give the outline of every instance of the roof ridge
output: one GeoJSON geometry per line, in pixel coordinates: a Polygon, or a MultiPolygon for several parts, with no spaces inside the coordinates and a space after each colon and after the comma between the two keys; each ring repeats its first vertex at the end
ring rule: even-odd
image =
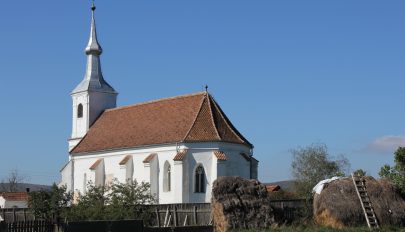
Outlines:
{"type": "Polygon", "coordinates": [[[229,119],[223,112],[221,108],[217,103],[213,97],[212,98],[214,106],[218,111],[220,114],[220,115],[224,120],[226,124],[232,132],[242,143],[246,143],[251,146],[253,147],[253,145],[237,130],[229,119]]]}
{"type": "Polygon", "coordinates": [[[183,140],[184,141],[185,141],[191,132],[194,127],[197,120],[202,110],[204,104],[205,98],[206,97],[204,97],[201,102],[199,109],[193,121],[193,123],[192,123],[190,128],[186,134],[186,135],[183,140]]]}
{"type": "Polygon", "coordinates": [[[153,103],[160,102],[164,101],[177,99],[184,98],[188,97],[201,95],[205,93],[206,92],[197,92],[195,93],[194,93],[182,95],[171,97],[164,98],[153,100],[148,101],[134,104],[132,105],[123,106],[109,109],[105,110],[105,112],[115,111],[118,110],[130,108],[142,105],[152,104],[153,103]]]}
{"type": "Polygon", "coordinates": [[[211,117],[211,121],[214,128],[217,136],[218,136],[218,139],[222,140],[222,138],[219,133],[218,129],[215,123],[215,121],[211,105],[211,100],[212,96],[208,94],[207,95],[208,104],[209,108],[211,117]]]}

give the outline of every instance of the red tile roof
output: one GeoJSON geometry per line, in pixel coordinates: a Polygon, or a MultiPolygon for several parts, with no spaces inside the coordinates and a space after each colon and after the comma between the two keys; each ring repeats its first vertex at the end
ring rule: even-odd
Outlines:
{"type": "Polygon", "coordinates": [[[267,192],[275,192],[280,190],[282,188],[278,185],[268,185],[266,186],[267,192]]]}
{"type": "Polygon", "coordinates": [[[179,151],[176,155],[173,160],[176,161],[181,161],[185,158],[187,154],[187,150],[182,150],[184,151],[179,151]]]}
{"type": "Polygon", "coordinates": [[[143,162],[144,163],[149,163],[154,159],[157,154],[155,153],[150,154],[148,157],[147,156],[143,162]]]}
{"type": "Polygon", "coordinates": [[[124,157],[123,160],[120,161],[119,165],[126,165],[128,162],[132,157],[131,155],[128,155],[124,157]]]}
{"type": "Polygon", "coordinates": [[[0,197],[2,197],[6,200],[13,201],[28,201],[29,196],[27,192],[6,192],[4,193],[0,193],[0,197]]]}
{"type": "Polygon", "coordinates": [[[97,160],[90,168],[90,170],[94,170],[97,169],[98,165],[104,160],[101,158],[97,160]]]}
{"type": "Polygon", "coordinates": [[[103,113],[91,127],[87,134],[82,140],[71,152],[73,154],[107,150],[127,148],[148,145],[154,145],[181,142],[214,142],[218,141],[242,144],[252,147],[252,144],[242,136],[232,124],[210,94],[204,92],[199,93],[169,98],[123,107],[107,110],[103,113]]]}
{"type": "Polygon", "coordinates": [[[227,159],[227,157],[225,153],[221,151],[214,151],[214,155],[216,156],[218,160],[222,161],[226,161],[227,159]]]}

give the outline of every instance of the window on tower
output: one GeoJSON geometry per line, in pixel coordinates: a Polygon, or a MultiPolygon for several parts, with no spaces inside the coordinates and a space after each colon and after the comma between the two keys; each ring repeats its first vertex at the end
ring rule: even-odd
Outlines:
{"type": "Polygon", "coordinates": [[[77,112],[77,116],[78,118],[82,118],[83,116],[83,106],[84,105],[80,104],[78,106],[77,112]]]}

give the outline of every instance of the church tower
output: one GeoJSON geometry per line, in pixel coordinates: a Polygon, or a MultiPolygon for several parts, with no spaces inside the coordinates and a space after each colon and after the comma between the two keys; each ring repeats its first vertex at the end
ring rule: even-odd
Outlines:
{"type": "Polygon", "coordinates": [[[71,137],[69,140],[69,151],[71,151],[81,140],[86,134],[91,126],[104,110],[116,107],[116,100],[118,93],[104,80],[101,69],[100,56],[102,53],[102,49],[97,39],[95,18],[94,16],[96,8],[94,2],[91,9],[92,11],[91,28],[90,37],[87,47],[84,49],[87,56],[87,66],[84,78],[71,93],[71,95],[73,102],[72,132],[71,137]]]}

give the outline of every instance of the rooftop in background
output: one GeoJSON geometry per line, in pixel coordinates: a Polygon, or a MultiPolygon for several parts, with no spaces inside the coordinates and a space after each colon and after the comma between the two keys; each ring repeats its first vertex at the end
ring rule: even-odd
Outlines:
{"type": "Polygon", "coordinates": [[[2,197],[6,200],[13,201],[28,201],[28,198],[29,196],[27,192],[2,192],[4,193],[0,193],[0,197],[2,197]]]}

